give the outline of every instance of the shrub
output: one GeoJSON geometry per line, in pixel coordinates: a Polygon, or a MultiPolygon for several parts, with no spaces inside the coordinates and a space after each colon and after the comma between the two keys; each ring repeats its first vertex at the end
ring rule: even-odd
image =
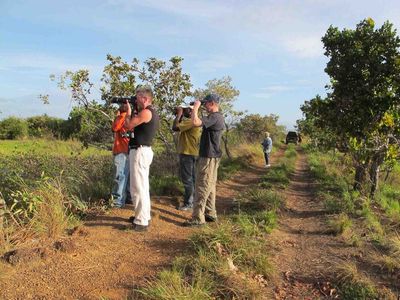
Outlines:
{"type": "Polygon", "coordinates": [[[14,117],[10,117],[0,121],[0,139],[11,139],[11,140],[24,138],[27,136],[28,132],[28,126],[25,120],[20,118],[14,117]]]}

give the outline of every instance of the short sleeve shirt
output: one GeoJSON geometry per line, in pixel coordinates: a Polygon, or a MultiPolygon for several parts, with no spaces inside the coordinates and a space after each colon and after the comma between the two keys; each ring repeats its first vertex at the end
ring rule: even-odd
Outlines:
{"type": "Polygon", "coordinates": [[[201,132],[201,127],[194,127],[192,123],[191,119],[183,119],[177,126],[179,129],[179,135],[178,140],[177,151],[179,154],[183,154],[197,156],[199,155],[199,143],[201,132]]]}
{"type": "Polygon", "coordinates": [[[222,135],[224,128],[224,119],[223,115],[219,112],[210,113],[208,116],[202,118],[202,132],[200,140],[200,146],[199,155],[200,157],[215,158],[219,158],[222,156],[221,145],[221,141],[222,135]]]}

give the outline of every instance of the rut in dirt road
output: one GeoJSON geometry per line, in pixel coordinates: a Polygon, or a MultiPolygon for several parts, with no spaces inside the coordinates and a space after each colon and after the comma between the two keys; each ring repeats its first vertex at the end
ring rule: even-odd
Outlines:
{"type": "Polygon", "coordinates": [[[298,157],[295,167],[295,171],[291,177],[290,185],[285,192],[286,200],[285,208],[279,219],[279,226],[271,235],[271,239],[278,249],[274,254],[273,261],[278,275],[274,284],[274,294],[277,299],[289,299],[320,298],[324,296],[321,286],[331,275],[333,263],[337,258],[338,249],[343,247],[342,243],[334,236],[330,234],[326,221],[326,213],[322,203],[317,200],[316,193],[316,187],[310,175],[306,158],[302,150],[298,150],[298,157]]]}

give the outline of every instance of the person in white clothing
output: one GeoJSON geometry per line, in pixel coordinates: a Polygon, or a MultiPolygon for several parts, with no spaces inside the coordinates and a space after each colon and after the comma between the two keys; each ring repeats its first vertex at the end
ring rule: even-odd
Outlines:
{"type": "Polygon", "coordinates": [[[134,137],[130,139],[129,145],[130,181],[130,192],[135,208],[135,216],[131,218],[135,231],[147,231],[151,217],[150,189],[149,184],[149,172],[153,157],[153,152],[151,146],[155,135],[159,126],[159,117],[152,105],[153,93],[151,88],[147,86],[139,86],[136,90],[136,104],[138,111],[137,115],[132,116],[132,111],[130,105],[127,113],[125,127],[129,130],[133,130],[134,137]]]}

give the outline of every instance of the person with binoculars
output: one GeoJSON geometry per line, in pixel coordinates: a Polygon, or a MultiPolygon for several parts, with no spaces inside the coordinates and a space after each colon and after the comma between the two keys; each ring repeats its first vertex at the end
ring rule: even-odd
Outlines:
{"type": "Polygon", "coordinates": [[[198,100],[194,102],[191,117],[192,125],[198,127],[202,127],[202,131],[200,139],[199,156],[196,171],[196,178],[192,218],[181,225],[186,226],[199,226],[203,225],[207,222],[214,222],[218,219],[215,205],[216,195],[217,172],[222,154],[221,147],[221,141],[222,135],[225,125],[223,116],[219,109],[220,97],[216,94],[208,94],[202,101],[198,100]],[[200,119],[198,112],[202,104],[208,114],[200,119]]]}
{"type": "Polygon", "coordinates": [[[201,128],[193,125],[191,118],[193,106],[189,106],[184,106],[176,107],[176,116],[172,127],[173,131],[178,132],[177,151],[179,155],[179,172],[184,188],[184,197],[183,205],[177,209],[184,211],[192,210],[194,193],[195,177],[195,165],[199,152],[199,144],[201,132],[201,128]]]}

